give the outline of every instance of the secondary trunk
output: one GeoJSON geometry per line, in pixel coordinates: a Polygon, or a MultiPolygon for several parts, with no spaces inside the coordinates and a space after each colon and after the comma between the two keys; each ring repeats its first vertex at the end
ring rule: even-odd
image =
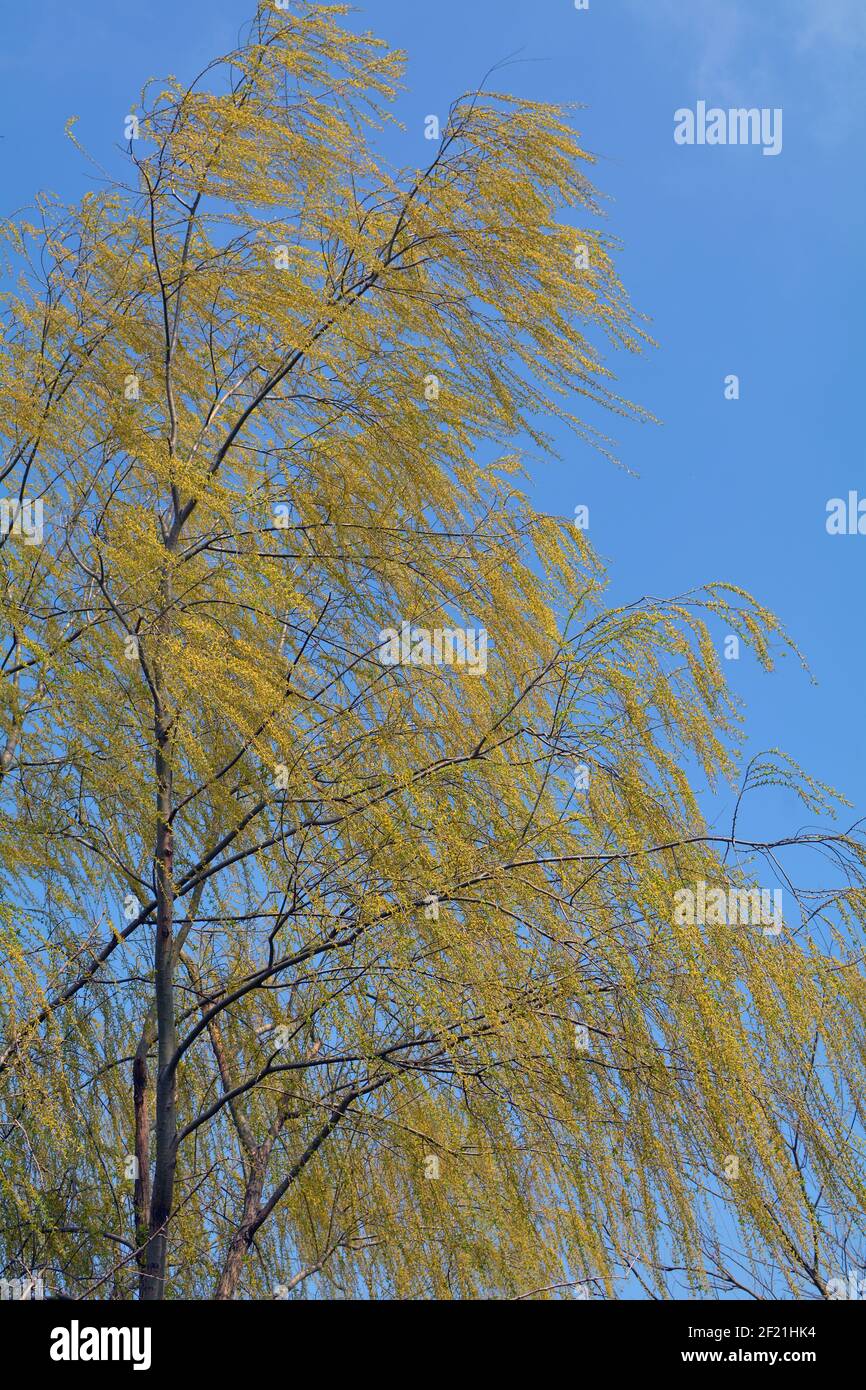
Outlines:
{"type": "Polygon", "coordinates": [[[256,1227],[256,1222],[261,1210],[261,1200],[270,1144],[266,1143],[255,1152],[251,1164],[245,1195],[241,1221],[230,1241],[214,1295],[215,1300],[232,1300],[235,1296],[240,1277],[256,1227]]]}
{"type": "Polygon", "coordinates": [[[155,1102],[155,1166],[150,1210],[149,1233],[140,1285],[140,1296],[144,1301],[164,1298],[168,1227],[172,1207],[177,1156],[176,1085],[176,1030],[174,996],[174,976],[175,960],[173,929],[174,908],[172,802],[172,772],[170,742],[170,722],[160,701],[160,689],[157,683],[155,731],[156,739],[157,825],[155,851],[156,896],[155,993],[158,1033],[158,1063],[155,1102]]]}

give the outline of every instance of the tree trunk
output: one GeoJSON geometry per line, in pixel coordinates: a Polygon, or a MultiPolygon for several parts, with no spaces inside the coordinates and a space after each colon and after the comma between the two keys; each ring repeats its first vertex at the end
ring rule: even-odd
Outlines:
{"type": "Polygon", "coordinates": [[[148,1234],[150,1191],[149,1170],[150,1159],[149,1152],[150,1129],[148,1107],[148,1086],[147,1053],[149,1043],[147,1025],[145,1027],[133,1061],[133,1093],[134,1105],[136,1170],[133,1200],[136,1259],[140,1272],[145,1270],[145,1247],[148,1234]]]}
{"type": "Polygon", "coordinates": [[[164,1298],[168,1224],[172,1208],[177,1156],[176,1084],[176,1029],[174,999],[175,956],[173,934],[174,887],[173,878],[172,775],[170,740],[171,722],[162,704],[159,675],[155,680],[156,701],[155,724],[156,741],[157,823],[155,852],[156,898],[155,986],[158,1034],[158,1059],[155,1132],[156,1155],[145,1266],[140,1285],[140,1296],[144,1301],[164,1298]]]}
{"type": "Polygon", "coordinates": [[[271,1144],[266,1141],[256,1152],[252,1160],[249,1177],[246,1188],[241,1222],[230,1241],[214,1295],[215,1300],[232,1300],[235,1296],[242,1269],[256,1228],[255,1224],[261,1210],[261,1201],[264,1179],[271,1144]]]}

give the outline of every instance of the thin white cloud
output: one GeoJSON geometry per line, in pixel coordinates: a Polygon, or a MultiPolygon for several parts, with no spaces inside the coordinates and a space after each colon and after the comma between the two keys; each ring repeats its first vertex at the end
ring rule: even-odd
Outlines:
{"type": "Polygon", "coordinates": [[[863,0],[798,0],[797,7],[799,14],[796,32],[796,43],[801,50],[831,46],[854,55],[866,48],[866,5],[863,0]]]}
{"type": "Polygon", "coordinates": [[[628,0],[630,11],[665,42],[673,40],[690,89],[682,97],[701,97],[721,105],[777,105],[783,90],[795,82],[805,120],[804,128],[820,141],[835,141],[845,136],[855,115],[864,116],[863,54],[866,49],[866,0],[652,0],[628,0]]]}

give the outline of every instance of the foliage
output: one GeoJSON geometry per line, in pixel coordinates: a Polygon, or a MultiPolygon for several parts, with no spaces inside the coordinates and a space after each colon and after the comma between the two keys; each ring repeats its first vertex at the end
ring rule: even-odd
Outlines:
{"type": "MultiPolygon", "coordinates": [[[[726,689],[711,629],[737,633],[768,670],[783,635],[772,616],[730,585],[611,609],[587,536],[566,519],[536,514],[520,491],[521,445],[550,451],[545,414],[606,453],[612,446],[583,418],[598,405],[636,419],[644,413],[617,395],[602,346],[639,350],[648,339],[615,274],[615,243],[596,229],[599,206],[568,112],[487,91],[456,101],[428,169],[391,171],[372,151],[401,77],[402,56],[344,26],[345,7],[298,6],[286,13],[262,5],[246,42],[188,89],[173,81],[145,90],[129,176],[67,209],[49,197],[9,226],[0,401],[7,495],[44,501],[44,543],[4,535],[2,729],[2,1251],[7,1277],[42,1268],[53,1287],[95,1297],[321,1296],[468,1297],[620,1292],[627,1273],[654,1294],[739,1287],[818,1294],[862,1235],[865,1156],[856,1105],[864,1090],[863,841],[821,828],[757,845],[706,825],[697,797],[703,783],[737,783],[738,711],[726,689]],[[685,884],[743,887],[780,867],[785,849],[833,857],[838,887],[814,898],[791,884],[785,927],[676,924],[673,894],[685,884]],[[484,628],[491,644],[486,672],[379,660],[380,631],[404,622],[427,629],[484,628]]],[[[781,782],[818,818],[833,814],[833,795],[775,752],[750,768],[742,791],[781,782]]]]}

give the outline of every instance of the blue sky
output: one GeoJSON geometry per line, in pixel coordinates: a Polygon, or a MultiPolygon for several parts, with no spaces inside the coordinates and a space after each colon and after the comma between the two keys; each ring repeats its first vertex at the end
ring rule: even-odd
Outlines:
{"type": "MultiPolygon", "coordinates": [[[[866,812],[866,648],[863,625],[866,536],[827,536],[826,500],[866,489],[864,461],[864,260],[866,201],[862,154],[866,132],[866,6],[855,0],[591,0],[587,12],[564,0],[366,0],[351,22],[372,29],[409,54],[407,90],[398,107],[407,130],[388,138],[386,153],[409,164],[426,162],[423,123],[502,59],[513,58],[496,83],[523,95],[586,105],[576,118],[586,146],[599,156],[594,181],[609,198],[607,230],[623,240],[620,274],[660,346],[647,356],[616,363],[622,392],[659,416],[662,426],[616,424],[623,471],[581,445],[563,439],[564,459],[535,470],[530,493],[540,509],[571,516],[578,502],[591,507],[591,540],[609,564],[615,600],[673,594],[717,578],[739,583],[779,614],[809,660],[817,685],[788,656],[772,678],[759,673],[749,658],[727,665],[734,688],[746,698],[750,751],[780,745],[866,812]],[[775,159],[752,147],[682,147],[673,142],[674,111],[702,99],[712,105],[782,107],[785,143],[775,159]],[[741,400],[724,400],[724,377],[740,375],[741,400]]],[[[213,55],[232,47],[251,10],[247,0],[90,0],[76,8],[61,0],[41,0],[3,15],[0,110],[3,212],[23,207],[40,187],[75,199],[99,177],[62,134],[68,116],[79,116],[77,134],[95,159],[116,170],[123,119],[149,75],[193,76],[213,55]]],[[[760,830],[790,829],[797,808],[765,803],[760,830]]]]}

